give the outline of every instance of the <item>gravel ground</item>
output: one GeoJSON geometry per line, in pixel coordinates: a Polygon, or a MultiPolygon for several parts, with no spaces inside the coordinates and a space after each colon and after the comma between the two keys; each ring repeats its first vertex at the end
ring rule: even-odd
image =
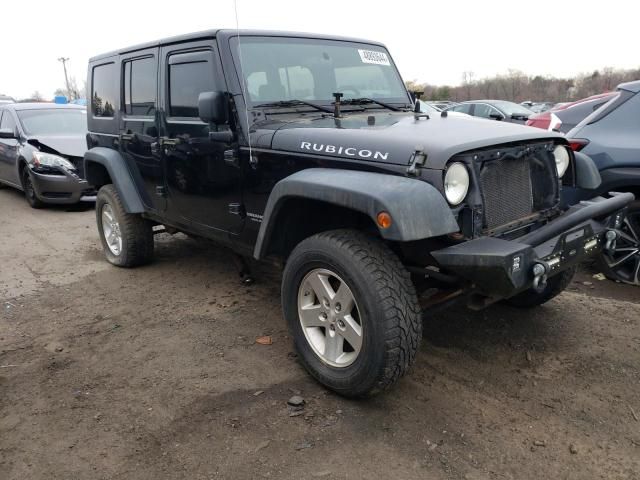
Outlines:
{"type": "Polygon", "coordinates": [[[157,259],[151,266],[125,271],[104,262],[96,232],[93,210],[55,208],[31,210],[19,193],[4,189],[0,196],[0,480],[46,479],[375,478],[414,479],[640,479],[640,290],[591,277],[595,272],[585,268],[567,291],[542,308],[524,312],[500,305],[478,313],[457,307],[426,318],[423,343],[413,370],[391,392],[368,401],[349,401],[328,392],[309,378],[297,362],[279,306],[279,270],[259,266],[255,286],[241,286],[231,258],[217,247],[179,235],[157,237],[157,259]],[[288,406],[287,400],[297,394],[306,401],[301,411],[288,406]],[[272,345],[256,344],[256,337],[271,335],[272,345]]]}

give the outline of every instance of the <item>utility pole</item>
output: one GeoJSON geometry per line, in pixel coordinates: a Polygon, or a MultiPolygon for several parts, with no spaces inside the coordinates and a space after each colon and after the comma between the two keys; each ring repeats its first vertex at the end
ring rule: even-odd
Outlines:
{"type": "Polygon", "coordinates": [[[71,99],[71,92],[68,77],[66,66],[66,62],[70,60],[69,59],[68,57],[61,57],[57,59],[62,62],[64,71],[66,85],[68,98],[69,102],[71,99]]]}

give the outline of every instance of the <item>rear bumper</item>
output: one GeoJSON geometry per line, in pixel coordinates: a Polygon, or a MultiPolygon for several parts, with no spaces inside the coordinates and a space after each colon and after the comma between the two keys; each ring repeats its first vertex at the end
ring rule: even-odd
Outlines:
{"type": "Polygon", "coordinates": [[[95,201],[96,195],[95,189],[85,180],[70,172],[60,169],[62,175],[58,175],[44,174],[31,170],[31,175],[33,184],[37,197],[44,202],[52,204],[74,204],[83,201],[95,201]]]}
{"type": "Polygon", "coordinates": [[[600,197],[577,205],[546,225],[514,241],[510,241],[492,237],[484,237],[432,252],[433,257],[437,260],[441,268],[456,275],[469,282],[473,291],[495,298],[508,298],[528,288],[544,285],[545,279],[571,267],[605,248],[608,241],[607,232],[612,231],[622,222],[625,207],[635,199],[632,193],[621,193],[606,199],[600,197]]]}

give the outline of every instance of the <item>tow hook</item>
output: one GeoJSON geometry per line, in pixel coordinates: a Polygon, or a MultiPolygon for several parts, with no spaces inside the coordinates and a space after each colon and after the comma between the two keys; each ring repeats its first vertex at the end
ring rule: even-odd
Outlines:
{"type": "Polygon", "coordinates": [[[542,291],[546,287],[547,283],[547,274],[549,270],[548,265],[544,262],[539,261],[533,265],[532,270],[534,277],[533,283],[533,287],[537,292],[542,291]]]}
{"type": "Polygon", "coordinates": [[[616,245],[616,241],[618,237],[617,231],[613,230],[607,230],[605,237],[606,241],[605,247],[604,248],[608,253],[612,253],[615,251],[616,245]]]}

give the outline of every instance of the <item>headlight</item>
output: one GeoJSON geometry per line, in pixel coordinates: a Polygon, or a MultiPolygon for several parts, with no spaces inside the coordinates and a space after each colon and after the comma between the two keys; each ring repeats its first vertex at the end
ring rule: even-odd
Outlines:
{"type": "Polygon", "coordinates": [[[54,167],[56,166],[65,168],[69,170],[75,170],[75,166],[70,162],[64,158],[57,155],[41,152],[33,152],[33,164],[35,167],[39,167],[43,166],[48,167],[54,167]]]}
{"type": "Polygon", "coordinates": [[[554,150],[554,154],[557,171],[559,178],[563,177],[570,164],[570,155],[567,149],[564,145],[557,145],[554,150]]]}
{"type": "Polygon", "coordinates": [[[449,165],[445,174],[444,183],[445,195],[448,202],[453,206],[460,204],[465,198],[467,194],[469,186],[469,175],[466,167],[461,163],[457,162],[449,165]]]}

